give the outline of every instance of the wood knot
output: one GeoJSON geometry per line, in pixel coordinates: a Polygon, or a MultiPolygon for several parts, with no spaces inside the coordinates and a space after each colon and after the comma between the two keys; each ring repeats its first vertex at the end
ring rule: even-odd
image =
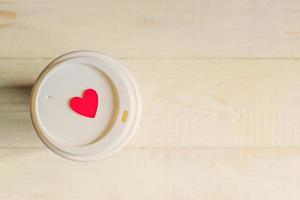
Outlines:
{"type": "Polygon", "coordinates": [[[0,28],[6,28],[12,25],[13,24],[13,20],[17,19],[16,18],[16,12],[10,11],[1,11],[0,9],[0,28]]]}

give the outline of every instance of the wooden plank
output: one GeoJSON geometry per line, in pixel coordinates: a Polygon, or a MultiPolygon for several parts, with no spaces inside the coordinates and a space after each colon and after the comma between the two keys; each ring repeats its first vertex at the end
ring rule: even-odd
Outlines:
{"type": "Polygon", "coordinates": [[[0,87],[8,87],[19,88],[17,87],[23,88],[27,87],[29,91],[35,80],[39,74],[43,69],[51,60],[52,59],[23,59],[25,58],[19,59],[6,59],[0,58],[0,87]]]}
{"type": "MultiPolygon", "coordinates": [[[[295,146],[300,145],[300,102],[300,60],[293,59],[289,60],[273,59],[269,60],[261,59],[254,60],[248,59],[133,59],[123,59],[122,62],[128,65],[139,85],[144,103],[144,112],[141,126],[129,146],[134,147],[208,147],[295,146]]],[[[0,146],[5,147],[10,146],[42,146],[31,127],[28,109],[30,88],[35,76],[41,69],[43,64],[49,60],[33,59],[1,59],[0,80],[0,114],[0,146]]]]}
{"type": "Polygon", "coordinates": [[[120,1],[98,0],[67,0],[63,1],[57,0],[48,1],[30,0],[0,1],[0,57],[53,57],[69,51],[81,49],[93,49],[112,54],[119,57],[161,57],[165,58],[176,57],[186,57],[190,58],[211,57],[300,57],[300,25],[298,21],[300,14],[300,2],[293,0],[278,1],[262,0],[241,0],[218,1],[194,0],[156,1],[144,0],[124,0],[120,1]]]}
{"type": "Polygon", "coordinates": [[[278,200],[286,199],[293,200],[299,200],[300,152],[299,148],[291,149],[250,149],[167,149],[126,149],[114,156],[97,162],[81,163],[64,160],[44,149],[36,148],[29,148],[11,149],[0,149],[0,198],[13,200],[52,199],[62,200],[69,199],[75,200],[92,199],[116,199],[120,200],[127,199],[137,200],[144,199],[155,199],[159,200],[172,199],[189,199],[193,200],[204,199],[213,200],[226,199],[263,200],[267,199],[278,200]]]}

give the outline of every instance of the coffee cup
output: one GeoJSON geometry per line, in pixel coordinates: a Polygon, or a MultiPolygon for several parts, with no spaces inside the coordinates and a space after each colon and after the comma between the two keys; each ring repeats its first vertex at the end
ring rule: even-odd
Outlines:
{"type": "Polygon", "coordinates": [[[110,155],[124,146],[130,139],[133,135],[139,123],[141,117],[142,105],[141,99],[137,84],[133,77],[125,66],[118,61],[109,56],[93,51],[75,51],[63,55],[57,58],[47,65],[38,77],[32,90],[30,108],[31,117],[34,128],[42,141],[49,149],[61,156],[68,159],[80,161],[87,161],[100,159],[110,155]]]}

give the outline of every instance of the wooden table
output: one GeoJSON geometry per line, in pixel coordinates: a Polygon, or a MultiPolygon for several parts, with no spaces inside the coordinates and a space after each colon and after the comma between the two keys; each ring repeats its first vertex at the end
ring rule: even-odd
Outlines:
{"type": "Polygon", "coordinates": [[[227,1],[187,0],[164,1],[160,0],[122,0],[117,1],[81,0],[23,0],[0,0],[0,200],[35,199],[51,200],[93,200],[97,199],[114,200],[142,200],[146,199],[165,200],[202,200],[250,200],[281,199],[299,200],[300,196],[300,13],[300,1],[290,0],[231,0],[227,1]],[[139,84],[144,102],[144,112],[142,122],[134,138],[126,148],[113,156],[96,162],[81,163],[65,160],[52,153],[40,142],[31,125],[29,114],[29,95],[34,79],[50,60],[64,53],[80,49],[91,49],[106,53],[118,58],[129,67],[139,84]]]}

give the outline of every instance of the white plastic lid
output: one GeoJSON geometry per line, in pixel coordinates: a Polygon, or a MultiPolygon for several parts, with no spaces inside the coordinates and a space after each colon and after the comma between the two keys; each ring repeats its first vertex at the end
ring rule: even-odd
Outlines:
{"type": "Polygon", "coordinates": [[[140,120],[142,107],[139,91],[136,83],[126,68],[120,63],[114,59],[106,55],[91,51],[76,51],[64,55],[54,60],[45,68],[39,76],[33,88],[31,96],[31,116],[34,127],[38,135],[45,144],[53,151],[59,155],[72,160],[84,161],[100,159],[111,154],[122,147],[132,136],[140,120]]]}

